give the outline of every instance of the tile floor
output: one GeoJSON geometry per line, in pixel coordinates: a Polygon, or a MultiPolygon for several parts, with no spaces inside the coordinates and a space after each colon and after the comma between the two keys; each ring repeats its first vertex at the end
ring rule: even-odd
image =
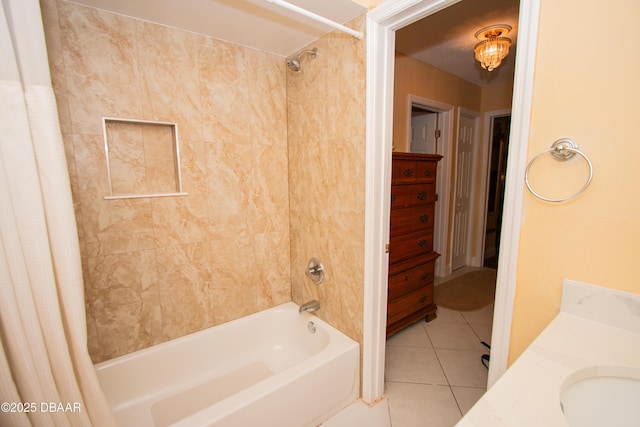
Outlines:
{"type": "Polygon", "coordinates": [[[388,338],[386,347],[385,382],[392,427],[453,427],[486,390],[487,370],[481,363],[481,356],[488,350],[479,342],[483,341],[490,344],[493,313],[493,304],[474,312],[460,312],[438,307],[438,317],[430,322],[421,321],[388,338]]]}

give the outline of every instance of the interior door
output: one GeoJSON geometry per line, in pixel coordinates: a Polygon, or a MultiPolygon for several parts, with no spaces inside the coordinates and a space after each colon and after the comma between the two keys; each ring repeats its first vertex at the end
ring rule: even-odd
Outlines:
{"type": "Polygon", "coordinates": [[[497,268],[498,254],[502,221],[505,186],[511,115],[497,116],[491,119],[491,128],[490,163],[488,197],[485,233],[484,265],[493,268],[497,268]]]}
{"type": "Polygon", "coordinates": [[[423,114],[412,116],[411,123],[411,142],[410,151],[413,153],[435,154],[437,149],[436,144],[436,133],[438,122],[437,118],[438,114],[434,112],[428,112],[423,114]]]}
{"type": "Polygon", "coordinates": [[[471,180],[472,170],[473,146],[475,135],[476,119],[469,117],[460,116],[459,123],[457,148],[456,185],[452,255],[452,271],[467,265],[470,219],[471,180]]]}

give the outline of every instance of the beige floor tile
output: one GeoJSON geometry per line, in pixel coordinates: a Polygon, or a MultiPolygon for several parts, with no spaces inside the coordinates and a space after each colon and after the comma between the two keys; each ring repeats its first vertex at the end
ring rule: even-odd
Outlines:
{"type": "Polygon", "coordinates": [[[483,388],[461,387],[453,386],[451,388],[460,409],[463,415],[467,413],[471,408],[480,398],[487,390],[483,388]]]}
{"type": "Polygon", "coordinates": [[[492,325],[493,319],[494,307],[493,303],[481,309],[476,311],[466,312],[460,312],[461,316],[471,325],[492,325]]]}
{"type": "Polygon", "coordinates": [[[450,388],[446,386],[439,386],[419,384],[395,383],[389,383],[387,388],[392,427],[452,427],[461,417],[461,413],[450,388]]]}
{"type": "Polygon", "coordinates": [[[438,307],[436,314],[437,314],[437,318],[429,322],[425,322],[428,324],[436,322],[441,323],[454,323],[465,324],[466,320],[462,316],[460,312],[447,309],[443,307],[438,307]]]}
{"type": "Polygon", "coordinates": [[[433,348],[424,326],[424,322],[419,322],[412,325],[388,338],[386,344],[392,346],[426,347],[433,348]]]}
{"type": "Polygon", "coordinates": [[[483,341],[487,343],[487,344],[491,344],[492,325],[470,325],[470,326],[474,332],[478,337],[480,341],[483,341]]]}
{"type": "Polygon", "coordinates": [[[460,312],[442,308],[438,308],[438,317],[430,322],[419,322],[392,336],[387,342],[385,375],[387,382],[385,383],[389,406],[392,427],[452,427],[458,422],[462,415],[470,409],[486,390],[487,370],[482,364],[481,356],[489,351],[479,342],[484,341],[490,344],[493,309],[493,304],[475,312],[460,312]]]}
{"type": "Polygon", "coordinates": [[[433,349],[429,348],[423,348],[392,346],[387,346],[386,350],[385,369],[385,377],[386,381],[429,384],[439,384],[446,385],[447,383],[444,373],[433,349]]]}
{"type": "Polygon", "coordinates": [[[468,324],[436,323],[437,319],[427,324],[426,329],[434,348],[451,349],[482,350],[485,348],[480,344],[480,340],[468,324]]]}
{"type": "Polygon", "coordinates": [[[482,365],[481,358],[483,351],[471,350],[436,349],[435,351],[445,373],[448,383],[453,386],[461,386],[481,388],[486,388],[487,380],[487,369],[482,365]]]}
{"type": "Polygon", "coordinates": [[[348,407],[320,425],[320,427],[343,427],[347,426],[352,427],[392,427],[389,411],[388,399],[384,399],[371,406],[367,405],[362,401],[357,401],[348,407]]]}

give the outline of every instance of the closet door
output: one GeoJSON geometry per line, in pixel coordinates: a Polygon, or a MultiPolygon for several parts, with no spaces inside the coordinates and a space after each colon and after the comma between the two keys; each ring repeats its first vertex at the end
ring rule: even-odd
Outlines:
{"type": "Polygon", "coordinates": [[[468,250],[469,244],[470,212],[471,184],[473,149],[473,144],[476,130],[475,127],[476,119],[467,117],[461,115],[458,132],[457,155],[457,166],[455,203],[454,216],[454,226],[452,258],[452,271],[467,265],[468,250]]]}

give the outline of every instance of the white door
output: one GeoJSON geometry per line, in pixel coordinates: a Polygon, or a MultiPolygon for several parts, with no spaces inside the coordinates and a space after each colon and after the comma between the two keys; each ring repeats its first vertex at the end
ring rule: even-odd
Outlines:
{"type": "Polygon", "coordinates": [[[471,186],[473,147],[476,129],[475,128],[476,122],[475,118],[465,117],[461,115],[459,121],[457,152],[456,180],[453,239],[452,258],[452,271],[467,265],[469,234],[471,186]]]}
{"type": "Polygon", "coordinates": [[[438,115],[437,113],[429,113],[420,115],[413,116],[411,120],[411,141],[410,152],[414,153],[435,154],[437,149],[436,144],[437,119],[438,115]]]}

